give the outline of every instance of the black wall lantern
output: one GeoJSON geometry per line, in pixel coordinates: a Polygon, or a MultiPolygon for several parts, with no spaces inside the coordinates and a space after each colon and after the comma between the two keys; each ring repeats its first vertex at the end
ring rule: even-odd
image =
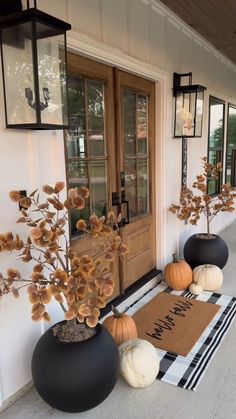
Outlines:
{"type": "Polygon", "coordinates": [[[34,0],[34,7],[30,8],[28,0],[27,1],[27,9],[19,11],[16,7],[13,13],[5,13],[10,11],[1,10],[0,23],[2,68],[4,91],[6,122],[6,128],[39,129],[64,129],[68,127],[67,97],[66,35],[66,31],[71,29],[71,25],[63,21],[38,10],[34,0]]]}
{"type": "Polygon", "coordinates": [[[200,85],[192,85],[192,72],[182,74],[174,73],[173,78],[173,96],[175,97],[174,130],[174,138],[191,137],[201,137],[202,133],[203,104],[205,87],[200,85]],[[181,79],[184,79],[188,78],[188,85],[181,85],[181,79]]]}

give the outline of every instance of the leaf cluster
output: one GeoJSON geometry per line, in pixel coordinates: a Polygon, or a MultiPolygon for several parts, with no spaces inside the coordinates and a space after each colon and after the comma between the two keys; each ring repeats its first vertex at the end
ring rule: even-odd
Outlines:
{"type": "Polygon", "coordinates": [[[180,202],[178,205],[172,204],[169,210],[176,215],[178,219],[187,221],[193,225],[197,225],[202,213],[206,217],[207,227],[207,233],[210,234],[210,229],[209,227],[212,220],[219,212],[233,212],[235,209],[234,204],[234,200],[236,196],[234,188],[227,184],[221,185],[220,192],[217,196],[213,196],[208,193],[208,185],[210,180],[219,180],[222,170],[222,163],[213,164],[209,163],[206,157],[202,157],[203,167],[203,173],[196,176],[196,180],[192,186],[193,190],[186,187],[181,189],[180,202]]]}

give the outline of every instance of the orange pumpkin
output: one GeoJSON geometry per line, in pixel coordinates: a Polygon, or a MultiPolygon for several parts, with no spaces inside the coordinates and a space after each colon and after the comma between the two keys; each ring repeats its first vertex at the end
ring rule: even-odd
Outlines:
{"type": "Polygon", "coordinates": [[[185,260],[177,260],[176,254],[173,254],[173,262],[168,263],[165,267],[164,272],[164,278],[169,287],[176,290],[180,290],[187,289],[192,282],[193,276],[192,270],[191,268],[185,260]]]}
{"type": "Polygon", "coordinates": [[[103,323],[104,327],[108,330],[113,337],[115,341],[117,346],[118,346],[125,341],[131,339],[136,339],[137,337],[137,330],[136,325],[132,317],[126,314],[120,313],[115,307],[111,307],[114,314],[106,318],[103,323]]]}

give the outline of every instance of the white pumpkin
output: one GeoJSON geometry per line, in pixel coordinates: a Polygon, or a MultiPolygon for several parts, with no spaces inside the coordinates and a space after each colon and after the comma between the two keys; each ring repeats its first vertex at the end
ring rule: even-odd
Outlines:
{"type": "Polygon", "coordinates": [[[199,285],[205,290],[211,291],[215,291],[219,289],[221,286],[223,282],[223,275],[222,271],[218,266],[209,264],[204,264],[206,265],[201,265],[197,267],[193,270],[193,281],[199,285]]]}
{"type": "Polygon", "coordinates": [[[203,290],[202,286],[197,283],[192,283],[189,288],[189,290],[192,294],[196,295],[200,295],[203,291],[203,290]]]}
{"type": "Polygon", "coordinates": [[[138,388],[142,388],[148,386],[154,382],[159,371],[160,361],[156,348],[149,342],[145,340],[141,339],[131,339],[124,342],[118,347],[120,355],[120,372],[124,379],[133,387],[138,388]]]}

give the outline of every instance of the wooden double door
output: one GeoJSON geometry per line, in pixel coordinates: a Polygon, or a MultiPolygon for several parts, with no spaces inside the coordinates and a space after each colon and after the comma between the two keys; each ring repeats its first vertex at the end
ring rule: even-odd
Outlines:
{"type": "MultiPolygon", "coordinates": [[[[122,212],[122,225],[120,232],[122,239],[129,247],[129,255],[122,261],[117,260],[114,270],[116,281],[116,288],[114,297],[124,292],[124,290],[156,266],[155,219],[154,130],[155,86],[153,82],[69,52],[68,57],[69,115],[69,129],[65,137],[66,163],[68,187],[72,187],[86,185],[90,191],[90,199],[82,214],[85,218],[89,213],[94,212],[99,216],[104,215],[110,210],[122,212]]],[[[75,227],[78,215],[72,212],[71,217],[71,239],[72,245],[78,252],[89,250],[89,242],[82,243],[76,232],[75,227]]]]}

